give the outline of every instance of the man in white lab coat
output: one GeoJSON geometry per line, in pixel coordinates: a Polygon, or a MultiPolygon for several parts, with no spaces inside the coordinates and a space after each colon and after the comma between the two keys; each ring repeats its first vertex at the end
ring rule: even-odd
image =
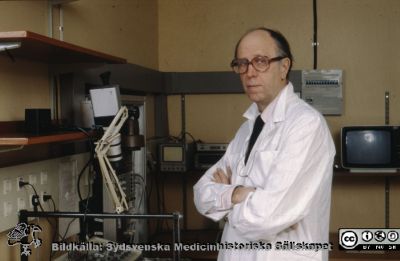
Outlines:
{"type": "Polygon", "coordinates": [[[287,79],[293,60],[289,45],[283,35],[276,31],[264,27],[248,31],[239,41],[236,47],[234,59],[231,64],[234,71],[239,74],[245,92],[253,103],[243,115],[248,120],[242,124],[221,160],[208,170],[194,187],[194,200],[196,207],[200,213],[216,221],[224,219],[225,223],[218,260],[239,260],[292,261],[309,260],[328,261],[329,239],[328,240],[333,159],[336,152],[331,135],[323,116],[302,100],[294,93],[292,84],[287,79]]]}

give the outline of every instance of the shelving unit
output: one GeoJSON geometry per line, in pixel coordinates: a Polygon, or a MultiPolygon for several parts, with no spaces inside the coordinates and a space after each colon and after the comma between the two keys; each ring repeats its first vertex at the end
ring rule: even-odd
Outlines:
{"type": "MultiPolygon", "coordinates": [[[[95,63],[122,64],[127,63],[126,59],[99,52],[45,36],[28,31],[13,31],[9,32],[0,32],[0,54],[8,56],[14,60],[24,59],[51,64],[95,63]],[[9,50],[7,46],[11,46],[9,50]]],[[[63,132],[40,135],[28,135],[23,133],[22,122],[0,122],[0,148],[6,146],[20,146],[44,144],[62,142],[73,142],[87,139],[86,135],[81,132],[63,132]]]]}
{"type": "Polygon", "coordinates": [[[11,146],[15,145],[16,146],[34,145],[38,144],[55,143],[53,142],[75,141],[87,139],[87,137],[84,133],[80,132],[59,132],[61,133],[47,134],[35,136],[15,133],[13,134],[5,134],[0,137],[0,146],[4,145],[11,146]]]}
{"type": "MultiPolygon", "coordinates": [[[[0,32],[0,55],[8,57],[17,63],[21,59],[44,63],[51,65],[73,64],[123,64],[127,63],[126,59],[114,56],[55,39],[29,31],[12,31],[10,32],[0,32]]],[[[24,133],[23,121],[17,121],[15,122],[0,122],[0,150],[1,156],[0,167],[9,166],[73,154],[87,151],[87,146],[85,142],[87,137],[84,133],[77,131],[67,131],[53,132],[48,134],[34,135],[24,133]]]]}
{"type": "Polygon", "coordinates": [[[393,177],[400,176],[400,172],[377,172],[350,172],[349,170],[343,169],[335,169],[334,172],[334,177],[393,177]]]}
{"type": "MultiPolygon", "coordinates": [[[[53,158],[86,152],[88,150],[87,143],[88,138],[85,133],[78,131],[64,131],[48,133],[40,135],[35,135],[24,133],[23,128],[24,125],[22,121],[16,121],[14,122],[0,122],[0,167],[5,167],[53,158]]],[[[92,136],[96,135],[95,131],[90,131],[88,135],[92,136]]]]}
{"type": "Polygon", "coordinates": [[[9,43],[20,43],[20,47],[6,51],[0,53],[4,55],[10,55],[16,58],[20,58],[42,62],[52,64],[86,63],[103,63],[120,64],[127,63],[126,59],[110,55],[82,47],[35,33],[28,31],[13,31],[9,32],[0,32],[0,51],[2,47],[9,43]]]}

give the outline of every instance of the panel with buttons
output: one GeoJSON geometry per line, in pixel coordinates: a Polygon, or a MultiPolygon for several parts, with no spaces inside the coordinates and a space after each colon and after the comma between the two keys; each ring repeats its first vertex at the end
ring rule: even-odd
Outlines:
{"type": "Polygon", "coordinates": [[[302,91],[301,96],[303,100],[304,100],[318,110],[323,114],[328,115],[341,115],[342,113],[343,102],[342,89],[342,79],[343,71],[338,69],[334,69],[330,70],[302,70],[302,91]]]}

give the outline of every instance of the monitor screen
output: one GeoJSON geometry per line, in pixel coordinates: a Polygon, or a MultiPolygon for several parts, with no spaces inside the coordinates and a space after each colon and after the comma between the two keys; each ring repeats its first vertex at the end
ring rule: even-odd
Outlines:
{"type": "Polygon", "coordinates": [[[182,162],[183,160],[183,147],[179,146],[164,146],[163,149],[163,161],[168,162],[182,162]]]}
{"type": "Polygon", "coordinates": [[[346,162],[350,164],[365,165],[386,165],[391,163],[391,135],[390,131],[386,130],[372,130],[353,130],[346,132],[345,138],[346,162]]]}

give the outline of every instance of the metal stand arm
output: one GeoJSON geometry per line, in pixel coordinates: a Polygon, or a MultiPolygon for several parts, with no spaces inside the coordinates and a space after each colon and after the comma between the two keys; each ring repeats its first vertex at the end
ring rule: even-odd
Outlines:
{"type": "Polygon", "coordinates": [[[129,117],[127,106],[123,106],[119,111],[113,120],[110,125],[106,130],[103,136],[97,143],[95,150],[99,163],[101,172],[104,178],[107,189],[108,190],[115,205],[117,214],[120,213],[129,208],[126,200],[126,196],[122,188],[114,170],[111,165],[111,164],[106,155],[113,141],[120,136],[119,132],[127,118],[129,117]]]}

